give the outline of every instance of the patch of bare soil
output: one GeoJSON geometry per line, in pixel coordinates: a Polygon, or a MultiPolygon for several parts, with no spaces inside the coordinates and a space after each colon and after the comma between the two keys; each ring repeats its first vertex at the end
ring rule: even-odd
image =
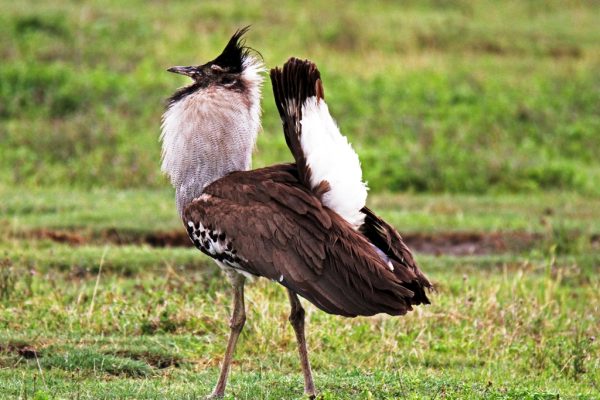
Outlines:
{"type": "MultiPolygon", "coordinates": [[[[532,248],[545,238],[540,234],[521,232],[448,232],[426,233],[413,232],[402,235],[404,240],[409,247],[417,253],[440,255],[479,255],[522,251],[532,248]]],[[[192,243],[184,230],[146,233],[122,232],[112,229],[92,234],[83,232],[58,230],[39,229],[21,233],[19,236],[35,239],[44,239],[75,246],[93,243],[110,243],[118,245],[148,245],[154,247],[191,247],[192,243]]],[[[600,246],[600,234],[591,238],[593,244],[600,246]]]]}
{"type": "Polygon", "coordinates": [[[0,343],[0,353],[9,353],[16,354],[24,358],[29,359],[33,359],[41,357],[41,355],[37,349],[32,345],[28,343],[19,341],[11,341],[4,343],[0,343]]]}
{"type": "Polygon", "coordinates": [[[411,233],[402,236],[407,245],[416,253],[421,253],[439,255],[445,254],[462,256],[467,255],[478,255],[524,251],[533,247],[543,239],[543,235],[523,232],[493,232],[489,233],[475,232],[444,232],[440,233],[411,233]]]}
{"type": "Polygon", "coordinates": [[[182,359],[176,356],[172,355],[155,353],[148,351],[137,351],[120,350],[110,353],[117,356],[145,362],[150,365],[156,368],[161,369],[167,368],[172,366],[174,367],[178,367],[183,363],[182,359]]]}
{"type": "Polygon", "coordinates": [[[24,234],[25,235],[18,234],[19,237],[25,236],[31,238],[39,240],[50,240],[59,243],[63,243],[71,245],[80,245],[84,244],[89,241],[81,234],[74,232],[62,230],[40,229],[29,231],[24,234]]]}

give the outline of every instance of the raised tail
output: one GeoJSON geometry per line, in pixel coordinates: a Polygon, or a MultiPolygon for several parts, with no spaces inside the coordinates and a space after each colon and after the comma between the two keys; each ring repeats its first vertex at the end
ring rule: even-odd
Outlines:
{"type": "Polygon", "coordinates": [[[360,210],[365,206],[367,195],[367,186],[362,180],[362,172],[358,156],[351,146],[346,137],[342,135],[330,114],[324,99],[324,92],[319,72],[315,64],[307,60],[291,58],[280,68],[272,69],[270,73],[275,100],[283,125],[286,142],[295,159],[301,182],[320,198],[323,204],[335,211],[353,226],[358,227],[364,222],[365,215],[360,210]]]}
{"type": "Polygon", "coordinates": [[[275,101],[282,121],[286,143],[295,159],[301,182],[311,188],[311,172],[301,145],[300,137],[302,133],[300,122],[302,118],[302,106],[307,99],[315,97],[317,101],[324,98],[320,74],[315,64],[307,60],[303,61],[296,58],[290,58],[281,69],[277,68],[271,69],[270,73],[275,101]]]}

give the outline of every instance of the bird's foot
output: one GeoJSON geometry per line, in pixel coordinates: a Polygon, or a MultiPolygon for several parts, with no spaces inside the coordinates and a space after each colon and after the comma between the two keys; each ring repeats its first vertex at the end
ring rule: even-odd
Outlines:
{"type": "Polygon", "coordinates": [[[308,399],[313,400],[317,398],[317,394],[316,391],[312,390],[314,391],[308,392],[305,391],[305,395],[308,399]]]}
{"type": "Polygon", "coordinates": [[[205,398],[205,400],[213,400],[222,399],[224,396],[224,392],[219,392],[215,391],[205,398]]]}

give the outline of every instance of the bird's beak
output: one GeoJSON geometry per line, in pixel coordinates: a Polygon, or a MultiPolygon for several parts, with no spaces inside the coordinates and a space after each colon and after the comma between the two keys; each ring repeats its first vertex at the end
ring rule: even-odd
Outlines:
{"type": "Polygon", "coordinates": [[[198,71],[197,67],[193,66],[173,66],[175,67],[168,68],[167,71],[170,72],[185,75],[191,77],[196,73],[198,72],[198,71]]]}

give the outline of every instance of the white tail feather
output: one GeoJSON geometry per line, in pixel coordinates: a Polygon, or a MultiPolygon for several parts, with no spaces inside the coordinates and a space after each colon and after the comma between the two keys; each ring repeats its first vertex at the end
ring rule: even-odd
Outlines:
{"type": "Polygon", "coordinates": [[[314,189],[324,180],[329,183],[330,190],[324,194],[322,200],[325,205],[335,211],[350,223],[356,227],[360,226],[364,221],[364,215],[360,210],[365,206],[367,195],[367,187],[362,178],[362,172],[359,159],[346,137],[341,134],[335,122],[329,113],[328,107],[323,99],[318,100],[313,96],[305,101],[302,108],[302,132],[300,136],[300,142],[309,167],[311,171],[311,185],[314,189]]]}

